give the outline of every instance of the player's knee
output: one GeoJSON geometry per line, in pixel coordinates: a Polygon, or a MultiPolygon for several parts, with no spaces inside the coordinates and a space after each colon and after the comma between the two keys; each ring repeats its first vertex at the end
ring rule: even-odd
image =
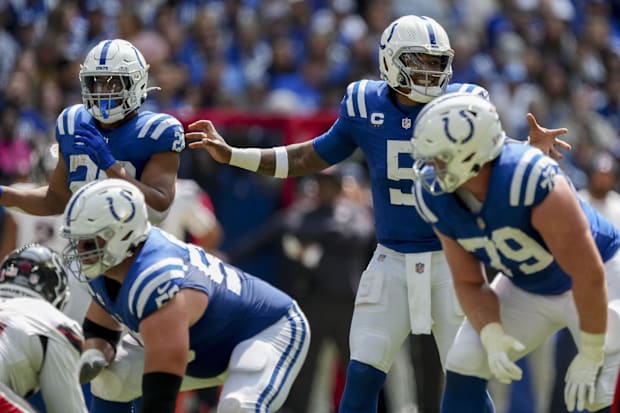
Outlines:
{"type": "Polygon", "coordinates": [[[233,397],[227,397],[219,402],[217,410],[217,413],[243,413],[253,411],[253,409],[244,410],[240,401],[233,397]]]}
{"type": "Polygon", "coordinates": [[[398,345],[392,345],[391,341],[380,331],[375,331],[365,330],[351,337],[350,341],[351,345],[351,359],[356,360],[376,368],[384,372],[388,371],[394,358],[400,346],[398,345]]]}
{"type": "Polygon", "coordinates": [[[446,369],[452,370],[461,374],[478,376],[482,377],[486,377],[490,375],[486,355],[481,346],[467,347],[469,346],[459,346],[453,345],[448,352],[446,362],[446,369]]]}

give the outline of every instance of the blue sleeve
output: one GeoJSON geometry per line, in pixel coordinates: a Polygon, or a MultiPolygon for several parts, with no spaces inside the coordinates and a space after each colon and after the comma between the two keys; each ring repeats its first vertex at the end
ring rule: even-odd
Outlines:
{"type": "Polygon", "coordinates": [[[137,321],[137,325],[151,314],[161,308],[181,290],[183,279],[185,275],[185,271],[181,264],[171,262],[154,271],[146,270],[137,277],[131,287],[131,291],[129,295],[129,308],[130,312],[137,321]]]}
{"type": "Polygon", "coordinates": [[[321,158],[330,164],[334,164],[342,161],[350,156],[358,146],[351,137],[351,125],[345,125],[348,123],[339,117],[329,130],[323,134],[313,139],[312,143],[315,150],[321,158]]]}
{"type": "Polygon", "coordinates": [[[77,126],[82,122],[93,124],[93,118],[85,109],[82,104],[75,104],[77,105],[70,106],[66,108],[61,112],[56,121],[55,132],[55,136],[59,143],[62,144],[63,137],[69,137],[73,138],[77,126]]]}
{"type": "Polygon", "coordinates": [[[147,121],[139,127],[137,139],[149,138],[151,147],[154,147],[154,152],[163,152],[167,151],[180,152],[185,148],[184,130],[182,125],[179,120],[169,114],[157,113],[147,117],[147,121]]]}
{"type": "Polygon", "coordinates": [[[554,160],[542,154],[537,148],[530,149],[522,156],[512,174],[509,191],[510,191],[510,206],[515,207],[519,206],[532,207],[541,203],[553,189],[557,175],[563,175],[558,165],[554,160]]]}

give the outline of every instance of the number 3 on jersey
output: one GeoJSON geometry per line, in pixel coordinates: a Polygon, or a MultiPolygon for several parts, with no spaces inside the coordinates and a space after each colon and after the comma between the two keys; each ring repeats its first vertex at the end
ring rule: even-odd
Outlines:
{"type": "MultiPolygon", "coordinates": [[[[414,175],[413,175],[411,151],[411,143],[407,140],[387,140],[387,179],[394,181],[411,181],[410,189],[413,185],[414,175]],[[402,167],[401,158],[411,160],[407,167],[402,167]]],[[[394,205],[406,205],[411,206],[415,205],[413,192],[404,192],[398,188],[389,188],[389,193],[390,203],[394,205]]]]}

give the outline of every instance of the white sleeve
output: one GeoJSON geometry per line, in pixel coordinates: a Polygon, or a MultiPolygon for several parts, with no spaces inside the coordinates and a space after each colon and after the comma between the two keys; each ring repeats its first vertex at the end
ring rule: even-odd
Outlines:
{"type": "Polygon", "coordinates": [[[43,365],[39,377],[39,384],[45,405],[48,413],[88,413],[82,390],[78,380],[77,367],[79,359],[79,352],[69,344],[50,339],[48,343],[47,349],[43,365]]]}

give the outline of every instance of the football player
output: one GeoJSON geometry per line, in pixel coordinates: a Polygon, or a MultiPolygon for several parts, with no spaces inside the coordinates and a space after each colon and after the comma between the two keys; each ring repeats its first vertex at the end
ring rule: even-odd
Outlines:
{"type": "MultiPolygon", "coordinates": [[[[79,74],[83,103],[66,108],[57,118],[55,133],[59,148],[59,158],[47,186],[30,189],[22,189],[0,186],[0,206],[15,207],[29,214],[38,215],[49,215],[62,214],[71,194],[88,182],[112,177],[126,180],[136,185],[144,192],[150,218],[155,224],[164,219],[173,201],[181,151],[185,145],[182,124],[171,115],[139,110],[152,88],[148,87],[148,64],[139,50],[128,41],[120,39],[102,40],[87,53],[79,74]]],[[[72,298],[66,312],[81,322],[90,300],[89,294],[71,279],[72,298]]]]}
{"type": "Polygon", "coordinates": [[[297,304],[287,295],[265,282],[223,262],[196,245],[186,243],[149,224],[144,196],[136,186],[124,180],[109,179],[85,185],[72,196],[65,211],[62,235],[70,241],[65,257],[78,268],[75,276],[83,276],[93,297],[84,324],[84,331],[87,338],[80,368],[81,381],[92,381],[93,393],[105,394],[104,400],[120,402],[105,406],[105,411],[132,412],[130,401],[142,395],[141,412],[173,413],[178,391],[223,385],[218,408],[219,413],[258,412],[275,412],[281,407],[306,356],[310,335],[307,321],[297,304]],[[129,350],[117,347],[123,325],[139,344],[129,350]]]}
{"type": "MultiPolygon", "coordinates": [[[[378,247],[360,280],[350,332],[350,357],[344,394],[340,406],[340,412],[376,412],[379,392],[397,353],[408,334],[434,334],[442,362],[464,316],[455,297],[448,266],[439,241],[428,224],[421,219],[413,207],[411,158],[409,141],[416,116],[428,102],[448,91],[461,91],[488,96],[486,89],[474,84],[451,84],[453,51],[446,32],[435,20],[422,16],[408,15],[395,20],[383,32],[379,46],[379,69],[382,80],[361,80],[350,84],[341,103],[338,119],[326,133],[306,142],[268,149],[230,147],[218,133],[210,121],[202,120],[189,125],[187,136],[190,148],[205,148],[216,161],[280,178],[315,173],[347,158],[358,148],[364,153],[369,167],[378,247]]],[[[530,114],[531,139],[557,155],[552,143],[565,129],[548,130],[541,129],[530,114]]]]}
{"type": "Polygon", "coordinates": [[[447,355],[447,380],[441,412],[492,412],[492,404],[485,393],[487,380],[493,376],[503,383],[521,379],[522,370],[513,362],[530,352],[562,327],[568,327],[579,349],[566,374],[564,396],[568,411],[598,411],[611,405],[616,377],[620,363],[620,318],[617,306],[609,304],[620,297],[620,233],[610,222],[578,196],[572,184],[555,161],[537,149],[522,145],[504,145],[505,135],[496,108],[484,98],[466,94],[447,94],[437,99],[419,114],[413,134],[413,146],[416,208],[438,235],[452,272],[457,295],[467,317],[447,355]],[[489,287],[482,263],[500,272],[489,287]]]}
{"type": "MultiPolygon", "coordinates": [[[[60,312],[68,299],[68,279],[60,255],[49,248],[38,244],[30,244],[13,251],[5,258],[0,267],[0,381],[20,397],[26,397],[40,390],[48,413],[87,412],[82,390],[76,372],[82,349],[83,339],[80,324],[60,312]]],[[[23,401],[16,400],[8,393],[0,393],[2,411],[13,407],[17,412],[28,411],[26,407],[22,407],[23,401]]]]}
{"type": "Polygon", "coordinates": [[[156,223],[163,219],[174,198],[176,177],[179,164],[179,152],[184,149],[184,135],[181,123],[171,115],[139,110],[151,89],[148,85],[148,65],[140,51],[129,42],[121,39],[103,40],[89,51],[81,67],[79,75],[83,103],[66,108],[58,117],[55,130],[56,138],[59,144],[60,156],[47,186],[34,189],[22,189],[0,186],[0,205],[18,208],[32,215],[49,215],[62,214],[72,193],[88,182],[112,177],[126,180],[138,186],[145,195],[151,219],[156,223]]]}

